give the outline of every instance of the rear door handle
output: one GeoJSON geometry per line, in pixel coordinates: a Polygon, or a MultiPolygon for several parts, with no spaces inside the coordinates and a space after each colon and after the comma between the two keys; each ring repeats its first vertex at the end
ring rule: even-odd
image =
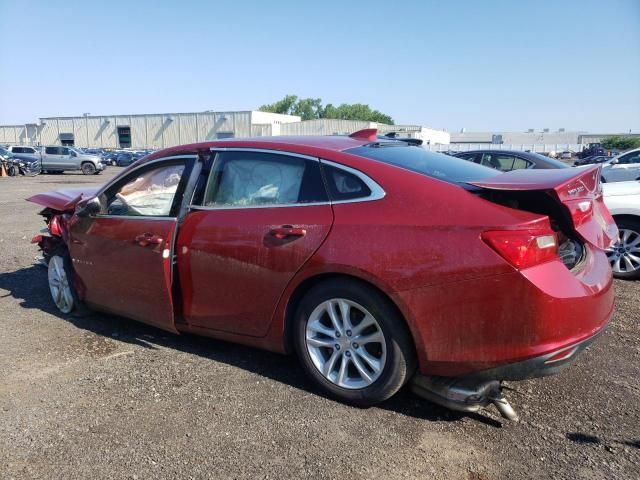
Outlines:
{"type": "Polygon", "coordinates": [[[275,227],[270,229],[269,234],[273,236],[278,239],[284,239],[290,237],[302,237],[306,235],[306,230],[302,228],[296,227],[289,225],[284,225],[280,227],[275,227]]]}
{"type": "Polygon", "coordinates": [[[156,235],[149,233],[144,233],[135,237],[135,242],[141,246],[156,245],[160,245],[164,239],[156,235]]]}

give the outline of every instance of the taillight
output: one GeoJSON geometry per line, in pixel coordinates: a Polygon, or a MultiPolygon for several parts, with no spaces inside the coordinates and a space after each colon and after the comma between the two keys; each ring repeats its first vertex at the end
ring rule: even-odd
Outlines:
{"type": "Polygon", "coordinates": [[[59,218],[57,215],[52,217],[48,225],[49,230],[52,235],[57,236],[62,236],[62,230],[59,222],[59,218]]]}
{"type": "Polygon", "coordinates": [[[519,269],[525,268],[558,259],[558,241],[557,236],[553,231],[544,229],[542,230],[536,229],[534,230],[521,230],[487,231],[482,233],[481,237],[489,246],[512,265],[519,269]]]}
{"type": "Polygon", "coordinates": [[[589,199],[577,199],[563,202],[569,209],[575,228],[577,228],[585,223],[590,220],[593,214],[593,200],[589,199]]]}

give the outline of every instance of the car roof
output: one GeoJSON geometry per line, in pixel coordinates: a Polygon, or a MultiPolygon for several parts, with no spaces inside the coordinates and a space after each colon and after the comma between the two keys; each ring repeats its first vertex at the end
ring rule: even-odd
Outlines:
{"type": "MultiPolygon", "coordinates": [[[[207,151],[213,148],[260,148],[272,150],[280,150],[313,155],[325,151],[339,152],[371,143],[368,139],[355,138],[348,136],[332,135],[334,136],[275,136],[267,137],[235,138],[182,145],[156,151],[145,157],[141,164],[154,159],[188,152],[207,151]]],[[[396,141],[389,139],[390,143],[396,141]]]]}

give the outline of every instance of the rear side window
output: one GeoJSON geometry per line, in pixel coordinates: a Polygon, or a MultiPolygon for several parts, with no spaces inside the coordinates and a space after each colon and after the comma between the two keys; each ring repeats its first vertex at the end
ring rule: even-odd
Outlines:
{"type": "Polygon", "coordinates": [[[369,187],[358,176],[339,168],[334,167],[330,165],[323,164],[322,168],[326,179],[330,197],[332,201],[338,201],[355,199],[368,197],[372,193],[369,187]]]}
{"type": "Polygon", "coordinates": [[[454,183],[489,178],[500,174],[500,172],[459,158],[429,151],[422,147],[396,143],[390,144],[375,144],[344,150],[348,153],[380,161],[435,178],[454,183]]]}
{"type": "Polygon", "coordinates": [[[517,157],[515,157],[513,165],[513,170],[525,169],[529,168],[530,164],[529,162],[521,158],[517,157]]]}
{"type": "Polygon", "coordinates": [[[46,147],[45,149],[45,153],[48,154],[53,155],[57,155],[61,154],[59,152],[60,149],[57,147],[46,147]]]}
{"type": "Polygon", "coordinates": [[[311,160],[293,156],[258,152],[237,152],[218,152],[205,194],[204,205],[210,207],[248,207],[328,202],[328,197],[322,179],[318,160],[311,160]]]}

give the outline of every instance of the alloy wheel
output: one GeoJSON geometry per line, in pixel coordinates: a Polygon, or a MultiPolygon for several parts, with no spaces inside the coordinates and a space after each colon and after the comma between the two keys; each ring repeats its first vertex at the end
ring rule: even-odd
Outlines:
{"type": "Polygon", "coordinates": [[[70,313],[73,309],[74,301],[68,277],[65,270],[62,257],[58,256],[54,256],[49,260],[48,273],[48,277],[49,285],[52,297],[58,309],[63,313],[70,313]]]}
{"type": "Polygon", "coordinates": [[[612,267],[613,273],[631,273],[640,270],[640,233],[630,229],[619,229],[619,239],[612,247],[607,250],[607,255],[612,267]]]}
{"type": "Polygon", "coordinates": [[[306,324],[305,340],[306,348],[315,367],[330,382],[340,387],[348,389],[359,389],[367,387],[376,381],[384,370],[386,359],[386,344],[384,335],[379,323],[363,306],[351,300],[340,298],[325,300],[313,310],[306,324]]]}

